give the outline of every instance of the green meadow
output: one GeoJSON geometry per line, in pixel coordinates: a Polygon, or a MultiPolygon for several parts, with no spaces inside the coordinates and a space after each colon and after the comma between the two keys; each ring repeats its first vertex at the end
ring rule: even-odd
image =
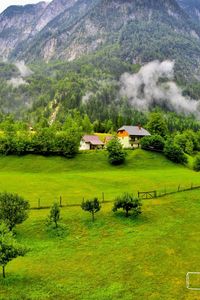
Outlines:
{"type": "Polygon", "coordinates": [[[30,201],[31,206],[37,206],[39,197],[42,205],[49,205],[58,199],[62,195],[63,204],[77,204],[81,203],[83,198],[97,197],[102,200],[102,192],[105,196],[105,200],[112,200],[118,195],[126,191],[132,192],[136,195],[138,191],[150,191],[148,190],[171,191],[176,190],[178,186],[185,187],[191,186],[191,183],[196,184],[200,184],[199,174],[185,167],[174,164],[167,160],[160,154],[138,150],[133,151],[128,151],[128,157],[125,165],[121,166],[110,166],[107,160],[106,152],[91,152],[79,154],[76,158],[70,160],[60,157],[46,157],[29,155],[23,157],[9,156],[0,158],[0,186],[2,191],[8,191],[18,193],[30,201]]]}
{"type": "MultiPolygon", "coordinates": [[[[102,209],[96,216],[96,221],[92,224],[90,215],[77,207],[67,207],[61,209],[62,221],[62,229],[57,234],[46,228],[45,223],[49,210],[32,210],[28,219],[16,228],[16,237],[18,241],[26,245],[30,250],[25,257],[13,260],[6,268],[7,276],[4,280],[0,276],[0,300],[39,299],[108,300],[118,299],[129,300],[159,299],[166,300],[189,300],[200,299],[200,291],[191,291],[186,288],[185,279],[187,272],[200,272],[199,250],[200,246],[200,190],[194,190],[152,200],[143,201],[143,214],[136,218],[125,218],[123,213],[113,214],[111,203],[102,205],[102,209]]],[[[0,178],[1,190],[16,192],[30,200],[32,206],[39,197],[50,204],[61,194],[67,203],[80,203],[83,197],[101,196],[102,190],[109,201],[124,191],[135,193],[139,190],[164,189],[176,189],[179,184],[190,187],[191,183],[200,184],[200,175],[185,167],[171,163],[159,154],[138,150],[129,152],[126,165],[118,167],[112,167],[108,164],[105,152],[95,152],[80,154],[74,159],[70,160],[57,157],[26,156],[21,158],[17,157],[0,157],[0,178]]]]}

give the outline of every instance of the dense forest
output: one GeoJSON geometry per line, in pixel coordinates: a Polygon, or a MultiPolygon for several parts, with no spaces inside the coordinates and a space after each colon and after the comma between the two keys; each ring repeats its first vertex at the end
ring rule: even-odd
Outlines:
{"type": "MultiPolygon", "coordinates": [[[[94,130],[100,132],[107,132],[111,130],[115,130],[123,124],[138,124],[145,125],[148,118],[148,113],[136,110],[130,101],[119,93],[119,81],[120,77],[124,72],[135,73],[140,69],[140,65],[126,63],[117,57],[111,58],[104,56],[103,52],[89,57],[87,56],[74,62],[63,62],[45,63],[30,65],[31,73],[24,78],[15,64],[0,63],[0,110],[2,114],[12,115],[15,120],[21,120],[33,127],[43,119],[49,126],[56,122],[64,124],[67,114],[79,114],[82,119],[86,115],[94,126],[94,130]]],[[[198,123],[192,115],[177,115],[172,111],[167,112],[165,107],[160,104],[160,107],[154,106],[150,107],[152,111],[158,110],[165,111],[167,118],[171,122],[172,132],[174,125],[176,130],[187,128],[196,127],[198,123]],[[180,121],[183,119],[187,121],[180,121]]],[[[189,83],[179,80],[176,81],[183,90],[183,94],[197,100],[200,98],[200,86],[199,82],[189,83]]]]}

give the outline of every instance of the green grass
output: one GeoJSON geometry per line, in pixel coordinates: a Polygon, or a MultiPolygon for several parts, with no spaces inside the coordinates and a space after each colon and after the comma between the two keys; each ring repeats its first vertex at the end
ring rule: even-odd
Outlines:
{"type": "Polygon", "coordinates": [[[104,205],[102,211],[97,215],[94,225],[90,220],[90,216],[79,208],[69,208],[62,209],[62,221],[65,225],[65,234],[61,238],[54,236],[47,231],[44,224],[48,211],[32,211],[29,219],[17,228],[17,239],[32,248],[26,257],[14,260],[7,266],[7,276],[5,280],[0,278],[0,299],[90,299],[94,300],[115,299],[131,300],[156,299],[160,300],[179,299],[199,299],[199,292],[193,292],[186,289],[185,284],[185,276],[188,271],[200,271],[199,259],[200,237],[199,214],[200,208],[199,191],[185,192],[172,197],[168,197],[158,200],[147,201],[143,203],[143,214],[136,219],[127,219],[121,214],[114,215],[111,211],[111,204],[104,205]]]}
{"type": "Polygon", "coordinates": [[[200,184],[199,174],[185,167],[171,163],[161,155],[156,153],[146,152],[139,149],[134,151],[129,151],[127,161],[125,165],[116,167],[110,166],[107,161],[106,152],[93,152],[80,154],[74,159],[69,160],[59,157],[26,156],[22,158],[14,156],[15,157],[0,157],[0,186],[2,191],[16,192],[28,199],[32,206],[37,206],[39,197],[41,200],[41,205],[49,205],[61,196],[64,204],[71,203],[80,204],[83,198],[96,197],[102,198],[102,191],[105,195],[105,200],[112,200],[119,194],[128,190],[136,194],[139,191],[146,191],[154,189],[171,191],[177,188],[179,184],[185,187],[194,184],[200,184]]]}
{"type": "MultiPolygon", "coordinates": [[[[29,219],[16,228],[16,237],[18,241],[28,246],[31,250],[25,257],[16,259],[9,263],[6,270],[8,275],[4,281],[0,276],[0,300],[7,300],[44,300],[48,299],[97,300],[113,300],[117,299],[130,300],[170,300],[184,299],[191,300],[200,299],[200,292],[186,290],[185,277],[187,272],[200,272],[199,252],[200,246],[200,194],[198,190],[177,194],[154,200],[143,201],[143,214],[137,218],[125,218],[123,213],[114,214],[111,210],[113,204],[104,204],[101,211],[97,214],[95,224],[91,223],[91,216],[78,207],[61,209],[63,231],[59,230],[60,236],[45,228],[45,220],[49,212],[48,210],[31,210],[29,219]]],[[[30,199],[32,204],[39,196],[50,203],[56,195],[63,192],[68,202],[80,202],[83,194],[89,196],[100,194],[102,190],[112,199],[124,191],[131,191],[155,189],[162,189],[165,185],[172,189],[180,183],[187,186],[192,182],[196,184],[200,183],[199,174],[182,166],[176,165],[168,161],[161,155],[138,150],[130,152],[125,166],[111,167],[108,163],[104,152],[93,152],[78,155],[75,159],[69,160],[57,157],[46,158],[37,156],[15,157],[4,157],[0,159],[0,182],[2,190],[15,191],[30,199]]],[[[197,280],[192,284],[198,284],[197,280]]]]}

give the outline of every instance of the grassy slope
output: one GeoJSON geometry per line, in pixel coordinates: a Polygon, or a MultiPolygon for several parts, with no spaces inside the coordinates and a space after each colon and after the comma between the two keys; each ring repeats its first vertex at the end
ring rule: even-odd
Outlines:
{"type": "Polygon", "coordinates": [[[106,152],[93,152],[80,154],[74,159],[69,160],[58,157],[53,157],[47,158],[39,156],[26,156],[22,158],[16,157],[0,157],[0,185],[2,191],[6,190],[12,192],[16,192],[30,200],[32,206],[36,206],[39,197],[42,205],[50,204],[62,194],[63,199],[63,203],[80,203],[83,197],[89,197],[98,196],[100,199],[103,191],[107,200],[111,200],[120,193],[127,190],[136,194],[138,190],[143,191],[155,189],[163,190],[167,187],[167,190],[175,190],[180,183],[183,186],[189,186],[192,181],[195,185],[200,183],[199,174],[182,166],[175,165],[167,160],[161,155],[156,153],[145,152],[140,149],[135,151],[130,151],[128,156],[126,165],[115,167],[109,165],[107,161],[106,152]]]}
{"type": "MultiPolygon", "coordinates": [[[[17,227],[17,239],[32,249],[26,257],[16,259],[7,266],[7,280],[0,279],[0,300],[41,299],[73,299],[111,300],[116,299],[131,300],[156,299],[160,300],[199,299],[199,292],[188,291],[185,287],[185,276],[188,271],[200,271],[199,254],[200,240],[199,213],[200,209],[199,190],[175,195],[157,200],[145,201],[143,205],[143,214],[137,219],[125,219],[122,214],[114,215],[111,211],[111,204],[106,204],[98,215],[95,223],[91,225],[90,216],[79,208],[68,208],[62,209],[62,221],[66,228],[66,232],[63,238],[55,237],[51,233],[46,231],[44,223],[48,210],[32,211],[28,220],[23,224],[17,227]]],[[[74,160],[67,160],[60,158],[49,158],[28,156],[23,158],[7,157],[0,159],[0,181],[2,190],[16,191],[34,201],[39,195],[50,201],[60,190],[68,196],[68,200],[79,201],[82,194],[95,195],[104,190],[110,197],[118,194],[124,190],[135,191],[139,189],[162,188],[165,184],[174,187],[181,182],[188,185],[192,181],[199,184],[199,174],[183,167],[172,164],[160,155],[139,150],[130,152],[127,165],[115,168],[108,165],[103,152],[97,153],[81,154],[74,160]]]]}
{"type": "Polygon", "coordinates": [[[199,292],[188,291],[185,287],[185,276],[188,271],[200,271],[199,257],[200,239],[199,214],[200,206],[198,190],[193,192],[183,193],[163,199],[146,201],[143,206],[143,214],[137,219],[126,219],[122,214],[114,215],[111,211],[111,205],[104,205],[102,211],[98,214],[95,224],[91,223],[89,215],[78,208],[62,209],[63,222],[66,226],[66,235],[62,238],[54,237],[45,230],[44,221],[48,211],[32,211],[29,219],[17,228],[17,239],[31,247],[31,251],[26,257],[17,259],[9,264],[7,268],[7,277],[5,281],[0,278],[0,299],[20,300],[25,299],[71,299],[102,300],[106,299],[141,300],[146,299],[169,300],[185,299],[190,300],[199,299],[199,292]]]}

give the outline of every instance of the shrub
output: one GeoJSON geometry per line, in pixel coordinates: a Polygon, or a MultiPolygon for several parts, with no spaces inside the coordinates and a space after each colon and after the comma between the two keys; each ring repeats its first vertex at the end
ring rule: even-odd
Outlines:
{"type": "Polygon", "coordinates": [[[130,216],[129,215],[129,211],[133,211],[133,215],[136,216],[140,214],[141,214],[141,207],[142,205],[139,199],[134,197],[132,194],[124,193],[123,195],[116,198],[115,201],[113,209],[113,212],[115,212],[119,209],[123,209],[126,213],[126,217],[130,216]]]}
{"type": "Polygon", "coordinates": [[[187,158],[183,151],[179,146],[174,144],[173,141],[169,140],[168,140],[165,145],[164,149],[164,153],[167,158],[172,161],[176,163],[180,163],[183,164],[187,163],[187,158]]]}
{"type": "Polygon", "coordinates": [[[164,138],[159,135],[153,135],[151,136],[147,136],[142,138],[141,141],[141,148],[144,149],[150,150],[163,151],[165,143],[164,138]]]}
{"type": "Polygon", "coordinates": [[[0,193],[0,220],[4,221],[8,226],[10,230],[12,230],[14,226],[21,223],[27,219],[28,217],[28,211],[30,207],[28,201],[23,199],[23,198],[16,194],[6,193],[0,193]]]}
{"type": "Polygon", "coordinates": [[[119,165],[123,163],[124,163],[126,155],[125,151],[123,149],[122,145],[117,137],[113,137],[107,145],[108,157],[109,162],[114,165],[119,165]]]}
{"type": "Polygon", "coordinates": [[[194,132],[190,130],[181,133],[176,134],[176,136],[174,138],[174,143],[178,145],[184,152],[190,155],[196,150],[198,149],[198,142],[194,132]]]}
{"type": "Polygon", "coordinates": [[[99,212],[101,208],[100,203],[97,198],[95,198],[92,200],[83,201],[81,207],[82,209],[91,213],[92,217],[92,221],[94,222],[94,214],[98,212],[98,210],[99,212]]]}

